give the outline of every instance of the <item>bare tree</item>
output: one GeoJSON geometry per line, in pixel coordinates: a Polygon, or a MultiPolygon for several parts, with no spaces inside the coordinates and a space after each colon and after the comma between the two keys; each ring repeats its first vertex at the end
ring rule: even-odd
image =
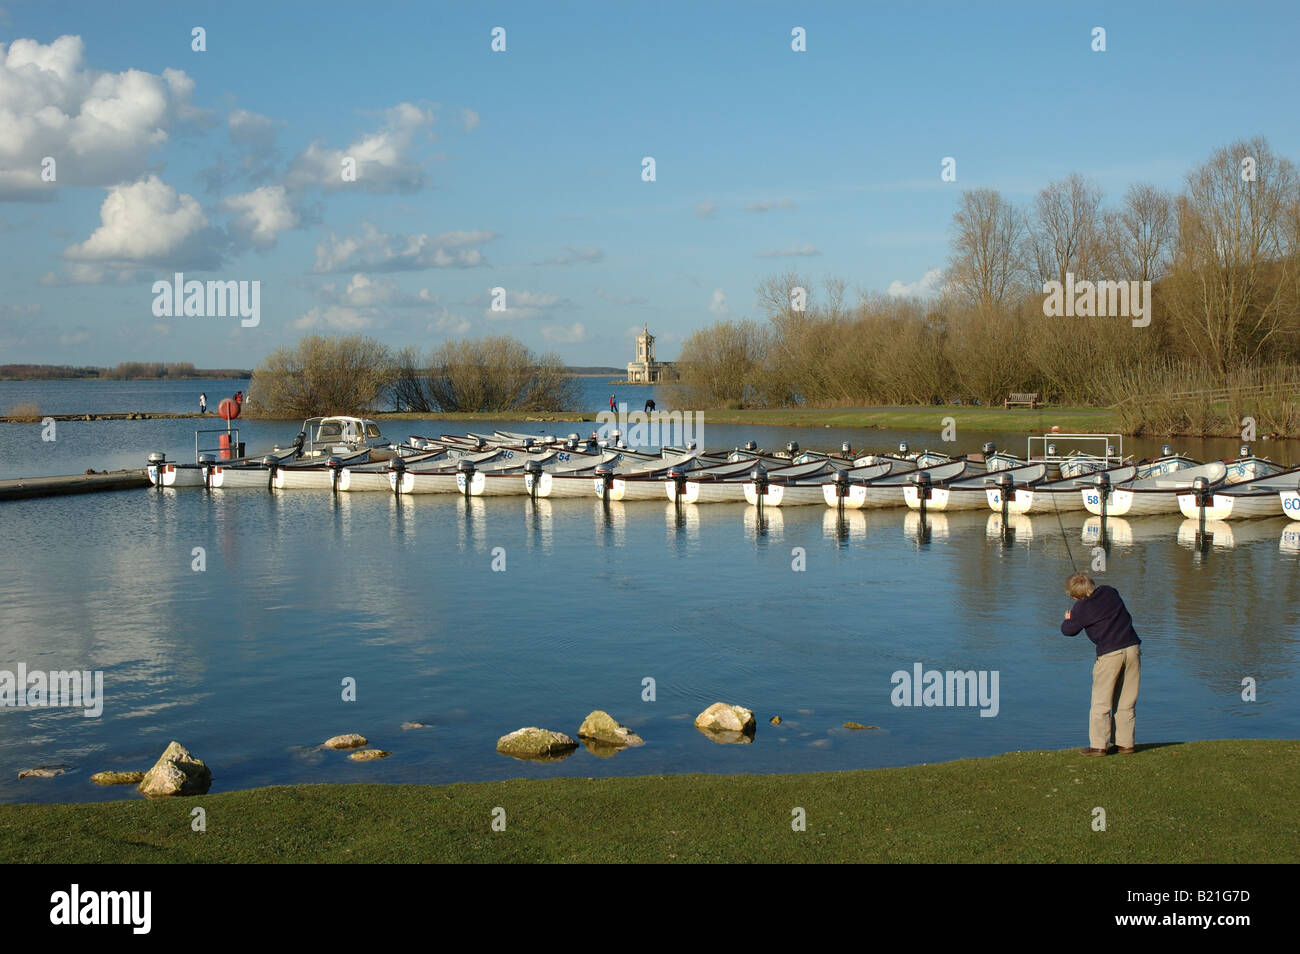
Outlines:
{"type": "Polygon", "coordinates": [[[994,189],[979,189],[963,192],[953,219],[952,251],[946,277],[949,294],[981,314],[1004,313],[1017,295],[1023,274],[1021,247],[1025,232],[1024,217],[994,189]]]}
{"type": "Polygon", "coordinates": [[[1065,179],[1051,183],[1040,191],[1035,201],[1027,248],[1039,282],[1056,281],[1064,283],[1067,272],[1072,273],[1076,280],[1093,280],[1105,273],[1107,265],[1107,245],[1103,228],[1102,191],[1079,174],[1072,174],[1065,179]]]}
{"type": "Polygon", "coordinates": [[[1187,191],[1177,201],[1177,242],[1174,271],[1167,286],[1172,312],[1191,351],[1222,374],[1244,361],[1256,361],[1297,332],[1295,292],[1297,263],[1296,229],[1297,177],[1294,163],[1275,154],[1265,139],[1255,138],[1216,150],[1207,162],[1187,174],[1187,191]],[[1244,159],[1252,160],[1253,176],[1248,175],[1244,159]]]}
{"type": "Polygon", "coordinates": [[[1164,277],[1170,265],[1176,232],[1176,219],[1172,195],[1149,184],[1135,184],[1128,189],[1122,208],[1106,213],[1106,226],[1112,249],[1112,277],[1130,281],[1157,281],[1164,277]]]}

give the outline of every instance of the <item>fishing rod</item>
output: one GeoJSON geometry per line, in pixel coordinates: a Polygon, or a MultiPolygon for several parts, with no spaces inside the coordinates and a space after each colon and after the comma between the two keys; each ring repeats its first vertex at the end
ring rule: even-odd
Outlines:
{"type": "MultiPolygon", "coordinates": [[[[1072,568],[1073,572],[1077,574],[1078,570],[1077,564],[1074,560],[1072,552],[1060,512],[1056,494],[1052,492],[1051,497],[1061,533],[1072,568]]],[[[1043,411],[1040,407],[1039,413],[1040,425],[1040,429],[1045,426],[1043,419],[1043,411]]]]}

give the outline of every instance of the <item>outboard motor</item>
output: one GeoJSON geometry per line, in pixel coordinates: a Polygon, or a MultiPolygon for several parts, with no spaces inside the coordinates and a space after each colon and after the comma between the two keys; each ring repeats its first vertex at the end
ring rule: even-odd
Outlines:
{"type": "Polygon", "coordinates": [[[1108,443],[1106,449],[1106,454],[1108,458],[1115,456],[1115,448],[1113,444],[1108,443]]]}
{"type": "Polygon", "coordinates": [[[1202,519],[1204,509],[1211,503],[1213,495],[1210,490],[1210,483],[1206,477],[1202,476],[1194,479],[1192,484],[1196,506],[1202,511],[1202,519]]]}
{"type": "Polygon", "coordinates": [[[846,470],[836,470],[833,476],[837,501],[837,505],[839,509],[843,508],[845,499],[849,494],[849,478],[846,470]]]}
{"type": "Polygon", "coordinates": [[[790,456],[793,459],[799,450],[799,446],[797,442],[793,441],[787,442],[786,448],[787,452],[790,456]]]}
{"type": "Polygon", "coordinates": [[[841,445],[841,454],[844,458],[848,459],[852,457],[852,448],[850,442],[844,441],[841,445]]]}
{"type": "Polygon", "coordinates": [[[1102,472],[1095,475],[1094,482],[1097,488],[1101,503],[1101,516],[1104,522],[1107,512],[1108,498],[1111,492],[1111,484],[1109,474],[1102,472]]]}
{"type": "Polygon", "coordinates": [[[393,457],[389,462],[387,468],[393,488],[395,494],[400,494],[400,491],[406,467],[404,460],[400,457],[393,457]]]}
{"type": "Polygon", "coordinates": [[[565,440],[564,446],[567,451],[572,452],[576,451],[577,447],[577,440],[572,436],[565,440]]]}
{"type": "Polygon", "coordinates": [[[932,482],[931,475],[923,471],[918,471],[911,475],[912,482],[915,484],[922,517],[923,519],[926,512],[928,500],[932,499],[932,482]]]}
{"type": "Polygon", "coordinates": [[[332,456],[327,459],[326,465],[330,473],[331,481],[331,493],[337,493],[340,472],[342,467],[342,459],[336,456],[332,456]]]}
{"type": "Polygon", "coordinates": [[[998,484],[1000,492],[1003,527],[1006,528],[1008,520],[1009,503],[1015,499],[1016,492],[1014,475],[1004,471],[998,478],[998,484]]]}
{"type": "Polygon", "coordinates": [[[749,440],[744,443],[743,448],[745,451],[754,452],[757,450],[756,442],[752,440],[749,440]]]}
{"type": "Polygon", "coordinates": [[[680,500],[685,493],[685,486],[687,479],[687,471],[683,468],[679,466],[671,469],[668,475],[673,484],[673,498],[675,503],[680,502],[680,500]]]}
{"type": "Polygon", "coordinates": [[[750,473],[749,475],[754,485],[757,503],[760,508],[763,507],[764,499],[768,491],[769,483],[767,470],[759,463],[750,473]]]}
{"type": "Polygon", "coordinates": [[[530,437],[524,437],[522,443],[523,448],[526,450],[530,450],[533,446],[534,442],[534,438],[530,437]]]}
{"type": "Polygon", "coordinates": [[[157,489],[161,491],[163,484],[163,470],[166,457],[164,453],[158,452],[151,452],[148,456],[148,470],[151,471],[154,478],[154,484],[157,489]]]}
{"type": "Polygon", "coordinates": [[[1169,457],[1173,454],[1171,445],[1167,444],[1163,444],[1161,450],[1161,457],[1169,457]]]}
{"type": "Polygon", "coordinates": [[[900,441],[898,448],[899,455],[904,457],[908,454],[910,447],[909,443],[906,441],[900,441]]]}
{"type": "Polygon", "coordinates": [[[595,470],[596,479],[599,483],[599,492],[604,503],[608,504],[610,497],[610,491],[615,473],[614,467],[608,464],[601,464],[595,470]]]}
{"type": "Polygon", "coordinates": [[[267,488],[269,493],[274,487],[275,477],[278,471],[280,462],[279,458],[273,455],[266,455],[261,462],[263,468],[267,470],[268,474],[267,488]]]}
{"type": "Polygon", "coordinates": [[[301,456],[304,448],[307,436],[305,430],[299,432],[294,439],[293,444],[294,453],[295,457],[301,456]]]}
{"type": "Polygon", "coordinates": [[[202,476],[205,489],[210,490],[213,470],[216,465],[217,458],[214,454],[208,453],[200,455],[199,462],[202,476]]]}
{"type": "Polygon", "coordinates": [[[524,466],[525,476],[525,482],[530,496],[535,498],[539,488],[542,471],[542,466],[540,462],[535,460],[531,460],[526,462],[524,466]]]}
{"type": "Polygon", "coordinates": [[[465,496],[469,498],[471,490],[471,484],[476,471],[475,464],[471,461],[463,459],[457,465],[458,474],[463,478],[457,482],[461,487],[465,496]]]}
{"type": "Polygon", "coordinates": [[[996,445],[992,442],[985,442],[982,446],[981,450],[986,462],[996,453],[996,445]]]}
{"type": "Polygon", "coordinates": [[[1249,444],[1242,444],[1239,449],[1239,458],[1247,458],[1251,456],[1251,448],[1249,444]]]}
{"type": "Polygon", "coordinates": [[[1057,445],[1054,443],[1049,443],[1046,448],[1047,456],[1053,458],[1057,456],[1057,445]]]}

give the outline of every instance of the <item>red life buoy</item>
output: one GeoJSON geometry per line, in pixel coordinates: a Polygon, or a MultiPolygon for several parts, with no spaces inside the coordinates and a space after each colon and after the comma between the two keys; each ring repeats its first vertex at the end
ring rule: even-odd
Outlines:
{"type": "Polygon", "coordinates": [[[240,412],[240,404],[229,398],[225,398],[220,401],[217,410],[217,415],[223,419],[230,420],[238,417],[240,412]]]}

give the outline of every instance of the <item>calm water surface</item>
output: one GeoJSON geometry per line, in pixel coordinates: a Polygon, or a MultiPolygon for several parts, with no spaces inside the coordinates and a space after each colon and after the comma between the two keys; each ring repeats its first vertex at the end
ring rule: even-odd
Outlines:
{"type": "MultiPolygon", "coordinates": [[[[214,790],[299,782],[443,782],[529,776],[840,770],[1086,744],[1092,644],[1059,636],[1064,576],[1104,545],[1108,568],[1097,577],[1121,589],[1145,643],[1138,741],[1296,736],[1300,527],[1282,518],[1216,526],[1207,542],[1179,517],[1112,520],[1105,539],[1080,515],[1015,520],[1008,534],[987,511],[920,519],[897,509],[839,517],[821,505],[759,514],[744,504],[675,509],[666,500],[601,507],[597,501],[344,494],[183,489],[0,503],[0,669],[103,669],[106,701],[102,719],[60,709],[0,709],[0,801],[87,801],[138,797],[131,788],[97,788],[87,778],[101,769],[147,769],[170,740],[179,740],[214,768],[214,790]],[[602,760],[583,749],[560,763],[522,763],[496,754],[496,738],[526,724],[575,733],[584,715],[598,707],[636,729],[648,744],[602,760]],[[895,708],[890,701],[893,671],[926,668],[998,671],[999,714],[982,719],[977,708],[895,708]],[[691,727],[694,715],[719,699],[754,708],[760,727],[751,745],[717,745],[691,727]],[[360,765],[317,747],[326,737],[354,730],[393,756],[360,765]],[[48,780],[17,780],[20,769],[61,764],[68,774],[48,780]],[[1258,680],[1258,701],[1240,700],[1245,677],[1258,680]],[[341,681],[356,679],[357,702],[342,701],[341,681]],[[194,547],[206,550],[206,571],[192,570],[194,547]],[[879,731],[845,731],[848,720],[879,726],[879,731]],[[656,701],[643,701],[645,678],[655,679],[656,701]],[[807,570],[791,569],[800,547],[807,570]]],[[[71,473],[86,467],[138,466],[152,448],[192,456],[192,421],[63,422],[52,446],[32,426],[0,425],[0,473],[71,473]]],[[[890,447],[901,439],[937,445],[933,434],[715,427],[706,432],[709,446],[731,446],[752,437],[763,445],[890,447]]],[[[291,439],[296,423],[243,423],[249,446],[291,439]]],[[[1176,442],[1195,457],[1231,455],[1233,442],[1176,442]]],[[[962,434],[962,450],[990,439],[1023,452],[1023,435],[962,434]]],[[[442,432],[442,424],[402,421],[386,426],[393,435],[442,432]]],[[[1125,450],[1151,454],[1156,445],[1125,441],[1125,450]]],[[[1284,461],[1291,447],[1279,443],[1266,451],[1284,461]]],[[[547,426],[522,422],[505,428],[532,432],[547,426]]]]}

